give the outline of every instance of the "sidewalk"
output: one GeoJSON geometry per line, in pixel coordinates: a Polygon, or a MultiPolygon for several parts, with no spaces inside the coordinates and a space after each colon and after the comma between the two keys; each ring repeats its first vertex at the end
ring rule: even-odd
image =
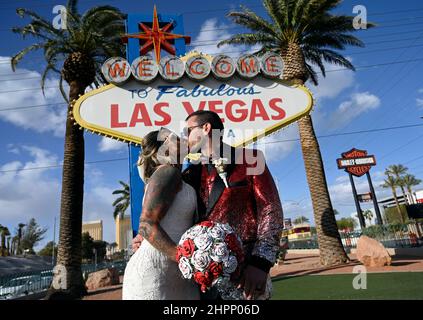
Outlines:
{"type": "MultiPolygon", "coordinates": [[[[270,273],[272,277],[290,276],[297,275],[314,275],[321,274],[319,275],[336,274],[348,274],[353,272],[353,267],[362,264],[356,259],[355,255],[351,254],[349,255],[351,262],[345,265],[329,267],[324,267],[320,266],[319,255],[314,255],[287,254],[285,262],[272,268],[270,273]]],[[[423,259],[419,257],[402,256],[396,255],[392,257],[392,262],[390,266],[380,267],[367,267],[367,272],[371,273],[386,272],[411,272],[415,271],[419,272],[423,272],[423,259]]]]}
{"type": "MultiPolygon", "coordinates": [[[[354,255],[349,255],[351,262],[346,265],[331,267],[324,267],[320,266],[319,257],[318,255],[310,255],[288,254],[284,263],[276,266],[271,269],[270,273],[273,278],[298,275],[309,275],[346,274],[352,273],[354,266],[361,265],[356,259],[354,255]]],[[[423,271],[423,259],[420,257],[409,257],[393,256],[393,258],[391,266],[367,268],[367,272],[408,272],[412,271],[421,272],[423,271]]],[[[84,300],[121,300],[122,296],[122,284],[89,292],[89,294],[82,299],[84,300]]]]}

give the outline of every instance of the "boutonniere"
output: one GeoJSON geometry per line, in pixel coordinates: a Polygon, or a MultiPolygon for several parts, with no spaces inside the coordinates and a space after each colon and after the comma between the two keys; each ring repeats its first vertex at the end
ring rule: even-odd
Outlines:
{"type": "Polygon", "coordinates": [[[185,158],[194,163],[198,163],[203,157],[201,153],[190,153],[186,155],[185,158]]]}
{"type": "Polygon", "coordinates": [[[229,187],[227,179],[227,172],[225,171],[226,165],[226,164],[228,161],[228,159],[226,158],[220,158],[212,160],[212,162],[216,169],[220,177],[223,181],[225,185],[226,188],[230,188],[229,187]]]}

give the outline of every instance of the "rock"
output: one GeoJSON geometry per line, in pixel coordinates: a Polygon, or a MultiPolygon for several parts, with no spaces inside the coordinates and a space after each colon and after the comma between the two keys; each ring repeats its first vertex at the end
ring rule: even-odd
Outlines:
{"type": "Polygon", "coordinates": [[[93,290],[114,285],[119,284],[119,274],[116,268],[110,268],[109,269],[105,269],[89,274],[86,284],[87,290],[93,290]]]}
{"type": "Polygon", "coordinates": [[[361,236],[357,243],[357,247],[356,254],[357,258],[364,266],[371,267],[381,267],[386,265],[390,265],[392,259],[388,252],[385,248],[382,243],[376,240],[366,236],[361,236]]]}

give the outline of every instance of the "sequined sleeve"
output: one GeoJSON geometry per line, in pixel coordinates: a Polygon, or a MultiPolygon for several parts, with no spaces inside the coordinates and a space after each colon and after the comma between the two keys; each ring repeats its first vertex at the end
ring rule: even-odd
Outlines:
{"type": "Polygon", "coordinates": [[[260,151],[258,153],[258,161],[263,161],[265,167],[263,173],[255,175],[253,175],[253,185],[257,211],[258,228],[257,229],[257,240],[254,246],[252,253],[253,258],[267,262],[268,268],[275,263],[277,254],[279,249],[279,243],[281,232],[283,228],[283,212],[278,192],[276,186],[268,168],[264,161],[264,157],[260,151]]]}

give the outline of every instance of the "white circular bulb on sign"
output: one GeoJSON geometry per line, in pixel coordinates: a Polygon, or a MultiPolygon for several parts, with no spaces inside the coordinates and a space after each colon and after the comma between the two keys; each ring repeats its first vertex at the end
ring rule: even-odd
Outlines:
{"type": "Polygon", "coordinates": [[[258,58],[254,55],[250,54],[245,54],[238,58],[237,65],[237,70],[239,74],[242,78],[249,79],[251,79],[257,76],[260,71],[260,62],[258,58]]]}
{"type": "Polygon", "coordinates": [[[186,73],[191,79],[196,80],[202,80],[206,78],[210,74],[211,70],[210,64],[209,62],[204,56],[200,55],[196,55],[191,57],[186,61],[185,68],[186,73]]]}
{"type": "Polygon", "coordinates": [[[160,74],[165,80],[175,82],[173,81],[177,81],[183,77],[184,73],[184,65],[183,61],[178,58],[174,56],[166,56],[161,59],[159,65],[159,72],[160,74]]]}
{"type": "Polygon", "coordinates": [[[101,70],[104,77],[109,83],[113,83],[118,84],[126,82],[129,78],[131,74],[131,68],[130,64],[126,59],[119,57],[111,57],[103,63],[101,70]]]}
{"type": "Polygon", "coordinates": [[[145,83],[150,82],[156,77],[159,71],[157,64],[153,58],[149,56],[140,56],[133,61],[131,65],[131,68],[133,76],[138,80],[145,83]]]}
{"type": "Polygon", "coordinates": [[[272,78],[278,78],[282,75],[284,64],[282,59],[280,55],[279,55],[275,53],[269,52],[265,54],[264,54],[261,59],[261,70],[264,76],[266,76],[272,78]]]}
{"type": "Polygon", "coordinates": [[[211,65],[212,65],[212,72],[213,74],[217,79],[224,80],[230,79],[234,74],[236,69],[236,67],[235,63],[232,58],[226,55],[218,55],[213,58],[211,65]]]}

